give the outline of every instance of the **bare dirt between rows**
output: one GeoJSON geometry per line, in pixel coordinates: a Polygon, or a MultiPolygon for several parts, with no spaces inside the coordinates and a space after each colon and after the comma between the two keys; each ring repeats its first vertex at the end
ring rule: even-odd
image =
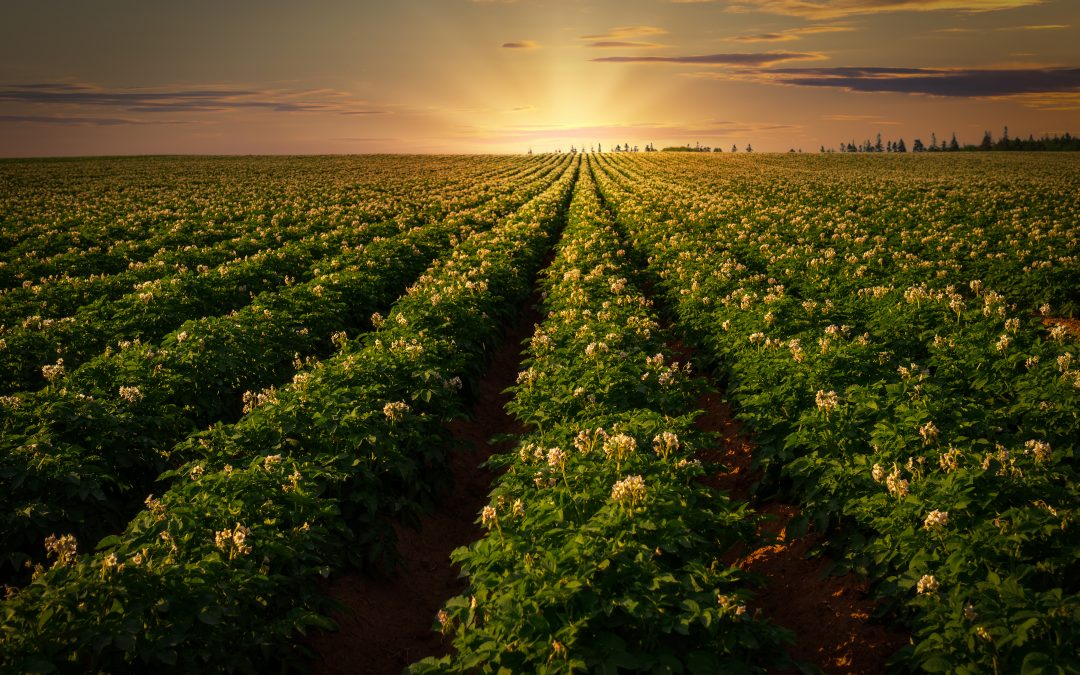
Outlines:
{"type": "Polygon", "coordinates": [[[340,630],[316,635],[309,644],[319,657],[312,665],[312,672],[319,675],[400,673],[406,666],[428,656],[440,656],[449,652],[450,643],[432,629],[436,615],[447,599],[463,591],[466,584],[450,561],[451,551],[480,538],[484,532],[474,521],[486,502],[495,474],[478,466],[494,453],[507,451],[512,443],[488,444],[493,435],[523,432],[523,428],[503,410],[511,395],[502,392],[514,384],[521,358],[522,342],[532,334],[533,325],[541,319],[533,307],[538,298],[532,299],[517,324],[505,335],[478,387],[470,419],[451,422],[450,431],[466,447],[450,456],[454,487],[436,511],[422,518],[420,530],[396,525],[398,551],[404,562],[390,578],[378,579],[359,574],[344,575],[328,584],[326,592],[347,609],[334,616],[340,630]]]}
{"type": "Polygon", "coordinates": [[[1071,334],[1075,338],[1080,338],[1080,319],[1059,317],[1047,317],[1043,319],[1043,324],[1049,326],[1054,326],[1059,325],[1064,327],[1067,332],[1071,334]]]}
{"type": "MultiPolygon", "coordinates": [[[[806,556],[822,541],[815,533],[792,539],[787,537],[787,526],[800,511],[795,505],[772,501],[753,505],[755,510],[771,517],[762,524],[761,534],[775,535],[775,542],[752,551],[733,551],[728,561],[745,570],[763,575],[768,580],[749,607],[794,633],[797,642],[787,650],[794,659],[811,664],[827,673],[867,674],[884,672],[887,659],[911,639],[904,630],[870,621],[876,604],[869,598],[867,583],[854,575],[830,576],[831,560],[824,556],[811,559],[806,556]]],[[[727,492],[735,500],[749,500],[749,490],[760,478],[752,469],[753,442],[743,430],[731,407],[720,394],[713,392],[701,396],[697,407],[704,412],[696,421],[701,430],[717,434],[717,444],[698,453],[700,460],[723,464],[724,472],[708,477],[707,484],[727,492]]],[[[670,346],[683,360],[690,360],[694,351],[678,341],[670,346]]]]}
{"type": "MultiPolygon", "coordinates": [[[[522,318],[505,337],[480,383],[470,419],[450,424],[454,437],[466,447],[452,455],[451,464],[455,487],[436,511],[422,518],[420,530],[396,525],[403,565],[387,579],[352,573],[329,582],[325,591],[346,609],[334,616],[340,630],[312,636],[309,646],[318,654],[311,671],[319,675],[399,673],[415,660],[449,653],[450,643],[433,630],[436,613],[447,599],[461,592],[466,584],[450,561],[451,550],[482,537],[483,531],[474,521],[488,497],[494,473],[479,467],[491,454],[508,450],[512,443],[490,444],[492,436],[525,431],[503,408],[511,396],[502,392],[513,384],[519,369],[522,341],[531,336],[533,324],[540,321],[532,299],[522,318]]],[[[868,596],[865,582],[853,576],[828,576],[831,561],[826,557],[806,558],[821,538],[813,533],[797,539],[787,539],[786,526],[799,512],[794,505],[772,502],[755,505],[756,510],[771,516],[761,530],[776,535],[776,542],[752,551],[733,551],[730,562],[768,578],[751,606],[779,625],[794,631],[797,643],[788,649],[793,657],[830,673],[884,673],[886,660],[909,640],[908,633],[870,621],[875,606],[868,596]]],[[[717,434],[717,444],[698,453],[701,460],[721,463],[725,470],[706,482],[740,500],[748,500],[750,487],[760,478],[752,471],[753,442],[742,430],[730,406],[719,393],[707,393],[699,401],[698,427],[717,434]]],[[[676,340],[670,346],[679,359],[692,360],[693,350],[676,340]]]]}

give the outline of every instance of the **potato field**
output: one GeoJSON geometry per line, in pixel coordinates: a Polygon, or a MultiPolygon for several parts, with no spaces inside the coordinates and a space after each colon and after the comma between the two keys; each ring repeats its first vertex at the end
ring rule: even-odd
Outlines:
{"type": "Polygon", "coordinates": [[[523,156],[166,157],[0,161],[0,586],[0,673],[282,672],[699,673],[815,672],[1080,673],[1080,157],[1067,153],[963,153],[912,155],[590,153],[523,156]]]}

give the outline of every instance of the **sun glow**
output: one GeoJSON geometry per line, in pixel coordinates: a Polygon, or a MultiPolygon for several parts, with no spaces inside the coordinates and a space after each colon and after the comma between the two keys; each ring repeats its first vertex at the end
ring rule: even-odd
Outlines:
{"type": "Polygon", "coordinates": [[[71,2],[62,14],[24,3],[0,10],[0,72],[0,155],[196,153],[514,153],[619,144],[753,146],[758,150],[817,149],[885,134],[893,139],[957,135],[961,143],[977,143],[987,129],[1027,136],[1077,131],[1080,76],[1074,54],[1080,26],[1065,0],[937,0],[894,2],[846,0],[844,16],[824,17],[791,10],[825,3],[752,0],[735,3],[686,2],[405,0],[394,3],[350,3],[330,12],[311,12],[292,4],[262,8],[254,25],[248,12],[230,3],[203,14],[145,4],[127,18],[71,2]],[[150,24],[161,27],[151,44],[139,27],[150,24]],[[992,7],[1030,5],[1003,12],[992,7]]]}

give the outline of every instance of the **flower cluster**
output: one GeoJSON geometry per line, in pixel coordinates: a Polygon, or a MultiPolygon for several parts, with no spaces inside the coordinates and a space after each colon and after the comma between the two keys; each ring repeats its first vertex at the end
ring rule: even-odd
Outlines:
{"type": "Polygon", "coordinates": [[[815,397],[816,407],[827,414],[837,408],[839,404],[839,399],[838,394],[834,391],[817,390],[815,397]]]}
{"type": "Polygon", "coordinates": [[[898,498],[902,498],[907,496],[909,491],[909,481],[903,478],[898,467],[894,465],[893,470],[885,477],[887,491],[892,495],[898,498]]]}
{"type": "Polygon", "coordinates": [[[618,466],[637,450],[637,443],[633,436],[624,433],[620,433],[606,439],[603,444],[603,451],[609,460],[615,461],[618,466]]]}
{"type": "Polygon", "coordinates": [[[62,377],[65,371],[63,358],[61,358],[54,364],[47,364],[42,367],[42,375],[47,381],[52,382],[62,377]]]}
{"type": "Polygon", "coordinates": [[[641,475],[632,475],[616,482],[613,486],[611,492],[611,499],[619,503],[632,508],[640,503],[645,499],[647,492],[644,480],[641,475]]]}
{"type": "Polygon", "coordinates": [[[931,530],[936,530],[944,528],[948,524],[949,518],[947,511],[933,510],[928,514],[924,520],[924,529],[931,530]]]}
{"type": "Polygon", "coordinates": [[[680,442],[676,433],[665,431],[653,438],[653,451],[662,458],[666,459],[679,449],[680,442]]]}
{"type": "Polygon", "coordinates": [[[54,565],[59,566],[70,565],[74,563],[77,557],[77,540],[72,534],[62,535],[63,536],[50,535],[46,538],[44,543],[46,551],[52,556],[57,557],[54,565]]]}
{"type": "Polygon", "coordinates": [[[219,549],[228,553],[231,560],[238,555],[249,555],[252,551],[252,547],[248,542],[248,538],[251,534],[251,530],[237,522],[232,529],[227,528],[216,532],[215,537],[215,546],[219,549]]]}
{"type": "Polygon", "coordinates": [[[382,411],[388,421],[392,423],[400,422],[409,413],[411,409],[409,405],[402,401],[389,402],[384,405],[382,411]]]}
{"type": "Polygon", "coordinates": [[[937,592],[939,587],[939,584],[936,578],[932,575],[927,574],[923,576],[917,581],[916,588],[917,593],[921,595],[931,595],[937,592]]]}

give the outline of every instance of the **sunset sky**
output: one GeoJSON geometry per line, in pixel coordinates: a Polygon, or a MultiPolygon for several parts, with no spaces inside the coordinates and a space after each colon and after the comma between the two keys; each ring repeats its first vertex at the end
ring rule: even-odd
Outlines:
{"type": "Polygon", "coordinates": [[[807,151],[882,134],[885,139],[947,138],[955,131],[961,142],[978,143],[986,129],[998,136],[1006,123],[1012,136],[1080,131],[1080,0],[543,0],[251,1],[217,2],[5,0],[0,8],[0,156],[190,153],[267,154],[400,152],[540,152],[584,144],[695,144],[774,151],[801,148],[807,151]]]}

